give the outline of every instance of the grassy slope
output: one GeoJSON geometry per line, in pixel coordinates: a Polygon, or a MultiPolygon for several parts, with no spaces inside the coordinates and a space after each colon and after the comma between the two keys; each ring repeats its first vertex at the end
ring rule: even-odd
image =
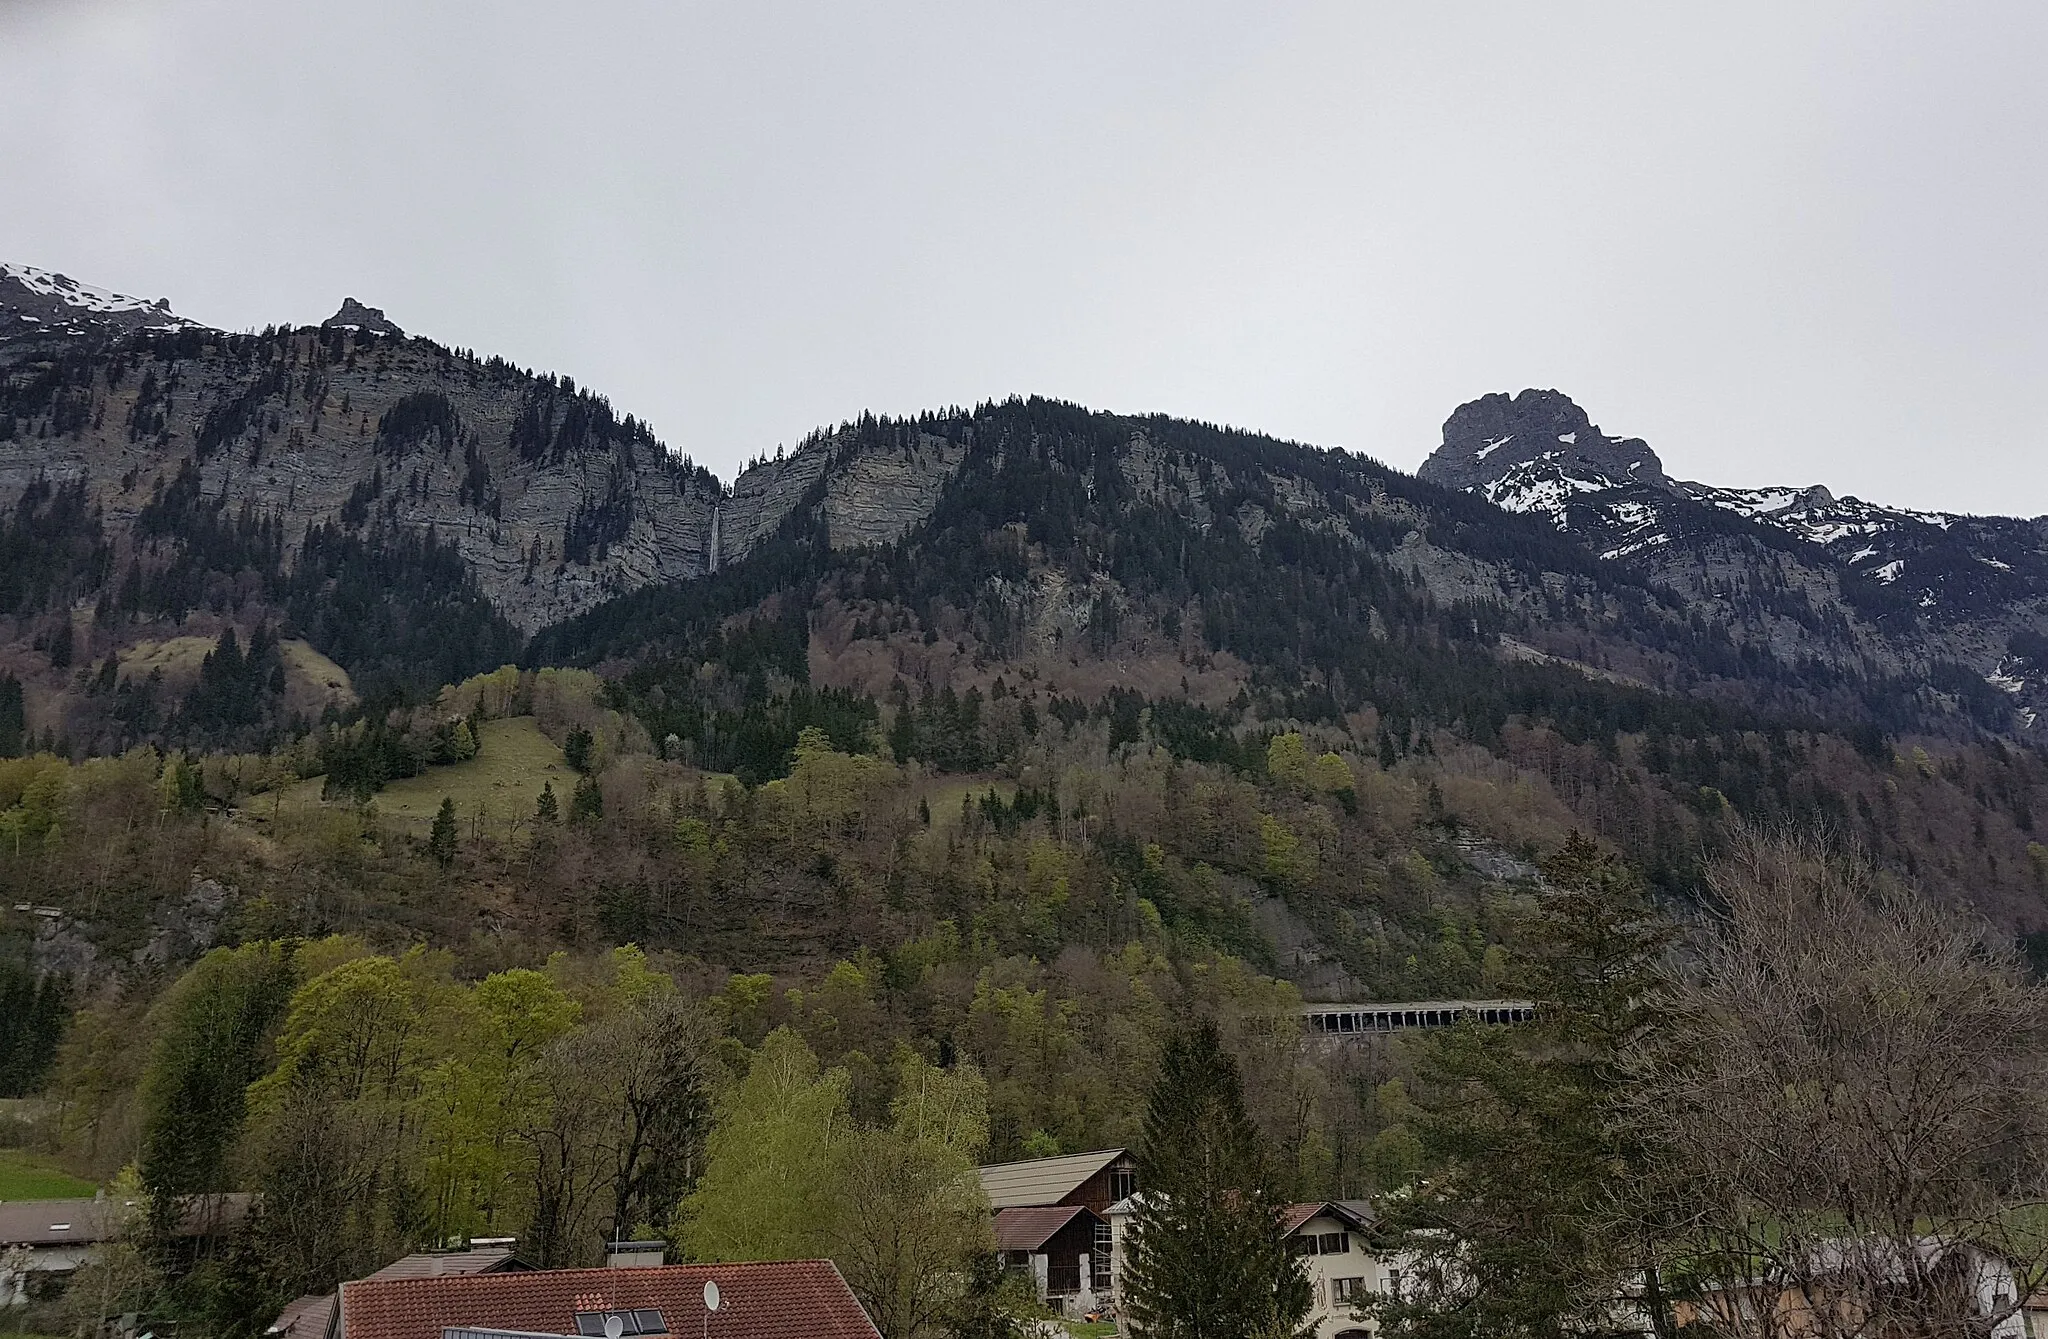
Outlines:
{"type": "MultiPolygon", "coordinates": [[[[280,653],[287,677],[286,704],[289,709],[314,717],[329,704],[346,706],[357,700],[348,674],[339,665],[302,640],[290,639],[280,642],[280,653]]],[[[137,683],[158,669],[174,691],[183,692],[198,676],[203,659],[215,648],[217,638],[202,636],[179,636],[160,641],[142,641],[118,654],[123,678],[137,683]]]]}
{"type": "Polygon", "coordinates": [[[1006,804],[1015,797],[1017,783],[992,773],[968,775],[950,774],[929,778],[920,793],[931,813],[934,827],[949,827],[958,824],[963,798],[978,802],[992,788],[1006,804]]]}
{"type": "MultiPolygon", "coordinates": [[[[389,782],[374,798],[375,809],[392,828],[426,834],[444,796],[452,799],[465,828],[481,815],[486,829],[501,836],[510,820],[530,820],[543,784],[551,784],[564,815],[578,777],[565,763],[560,749],[543,734],[532,716],[490,721],[480,727],[481,752],[468,762],[430,768],[424,775],[389,782]]],[[[348,801],[321,801],[322,779],[316,777],[285,789],[280,801],[285,810],[307,811],[322,807],[343,808],[348,801]]],[[[249,816],[261,822],[271,816],[271,802],[261,797],[249,805],[249,816]]]]}
{"type": "Polygon", "coordinates": [[[329,702],[344,706],[355,703],[356,697],[348,672],[335,662],[302,640],[291,639],[280,642],[281,657],[287,669],[291,705],[313,714],[329,702]],[[304,698],[307,706],[301,707],[300,698],[304,698]]]}
{"type": "Polygon", "coordinates": [[[97,1189],[93,1184],[65,1173],[49,1158],[21,1149],[0,1149],[0,1201],[90,1197],[97,1189]]]}
{"type": "Polygon", "coordinates": [[[543,735],[533,717],[520,717],[487,722],[480,730],[480,755],[467,762],[431,768],[423,775],[390,782],[375,798],[376,807],[386,818],[425,830],[430,825],[444,796],[453,799],[459,816],[466,822],[482,812],[488,822],[530,818],[544,783],[551,783],[564,814],[578,777],[565,763],[560,749],[543,735]]]}

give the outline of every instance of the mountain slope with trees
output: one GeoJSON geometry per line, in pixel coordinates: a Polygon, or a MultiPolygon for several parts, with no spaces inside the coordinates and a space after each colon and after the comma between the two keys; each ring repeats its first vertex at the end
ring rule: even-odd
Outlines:
{"type": "MultiPolygon", "coordinates": [[[[1699,523],[1664,567],[1588,543],[1589,531],[1340,453],[1206,424],[1028,399],[838,425],[721,485],[571,383],[409,338],[359,303],[325,326],[242,335],[148,325],[0,345],[0,556],[0,985],[20,1007],[0,1056],[6,1093],[40,1097],[31,1137],[151,1209],[98,1296],[218,1336],[251,1336],[268,1305],[452,1235],[513,1231],[545,1263],[590,1260],[605,1233],[658,1231],[706,1256],[826,1251],[896,1334],[1003,1334],[1004,1283],[979,1234],[966,1163],[1146,1143],[1148,1103],[1173,1045],[1172,1084],[1218,1113],[1227,1178],[1181,1182],[1219,1215],[1234,1204],[1386,1193],[1503,1145],[1440,1118],[1435,1085],[1496,1080],[1548,1095],[1556,1179],[1526,1181],[1524,1206],[1641,1225],[1564,1173],[1633,1151],[1610,1146],[1591,1006],[1419,1069],[1396,1048],[1309,1049],[1295,1024],[1302,999],[1478,998],[1575,988],[1543,973],[1567,931],[1635,971],[1664,928],[1717,910],[1709,879],[1761,824],[1828,830],[1926,903],[1969,908],[2048,965],[2048,767],[2007,692],[1921,631],[1899,633],[1844,575],[1823,599],[1789,575],[1833,570],[1824,549],[1687,494],[1668,505],[1699,523]],[[161,1238],[177,1196],[256,1188],[273,1207],[212,1254],[178,1255],[161,1238]],[[935,1283],[905,1261],[938,1240],[958,1267],[935,1283]],[[1717,554],[1787,583],[1722,581],[1717,554]],[[757,1153],[805,1150],[774,1177],[757,1153]]],[[[1513,1244],[1486,1264],[1555,1311],[1591,1295],[1513,1244]]],[[[1549,1245],[1610,1261],[1638,1245],[1563,1224],[1549,1245]]],[[[1603,470],[1655,458],[1609,442],[1603,470]]],[[[1158,1277],[1201,1273],[1183,1252],[1158,1277]]]]}

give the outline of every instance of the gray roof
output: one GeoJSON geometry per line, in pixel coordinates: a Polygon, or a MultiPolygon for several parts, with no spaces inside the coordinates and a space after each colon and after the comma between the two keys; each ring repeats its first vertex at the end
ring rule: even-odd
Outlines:
{"type": "Polygon", "coordinates": [[[293,1339],[323,1339],[329,1328],[336,1300],[335,1295],[331,1293],[322,1295],[304,1295],[289,1303],[265,1333],[270,1335],[289,1336],[293,1339]]]}
{"type": "Polygon", "coordinates": [[[90,1243],[108,1239],[118,1222],[120,1206],[108,1201],[97,1201],[91,1198],[61,1199],[0,1202],[0,1246],[18,1245],[49,1246],[90,1243]]]}
{"type": "Polygon", "coordinates": [[[457,1251],[423,1252],[403,1256],[366,1277],[373,1280],[457,1276],[524,1268],[509,1248],[483,1248],[457,1251]]]}
{"type": "MultiPolygon", "coordinates": [[[[66,1198],[39,1200],[0,1201],[0,1246],[53,1246],[87,1244],[111,1239],[138,1207],[131,1201],[118,1202],[104,1198],[66,1198]]],[[[177,1233],[186,1236],[212,1235],[238,1222],[247,1214],[251,1196],[240,1192],[186,1197],[177,1233]]]]}
{"type": "Polygon", "coordinates": [[[1117,1148],[1084,1153],[987,1166],[977,1170],[993,1209],[1055,1205],[1093,1176],[1126,1154],[1127,1149],[1117,1148]]]}

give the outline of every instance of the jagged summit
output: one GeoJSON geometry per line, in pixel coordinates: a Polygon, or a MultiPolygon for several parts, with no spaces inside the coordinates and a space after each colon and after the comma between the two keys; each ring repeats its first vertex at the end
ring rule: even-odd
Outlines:
{"type": "Polygon", "coordinates": [[[140,299],[83,284],[59,273],[14,263],[0,262],[0,337],[79,336],[117,334],[140,329],[174,329],[195,325],[171,311],[168,298],[140,299]]]}
{"type": "Polygon", "coordinates": [[[1420,467],[1418,477],[1456,489],[1483,489],[1505,478],[1522,466],[1548,466],[1575,475],[1589,471],[1620,484],[1628,481],[1669,488],[1661,462],[1643,440],[1605,435],[1576,403],[1558,390],[1526,389],[1514,397],[1495,392],[1460,406],[1444,424],[1442,443],[1420,467]]]}
{"type": "Polygon", "coordinates": [[[403,329],[387,319],[382,309],[367,306],[353,297],[346,297],[337,313],[322,323],[324,328],[362,329],[373,333],[403,336],[403,329]]]}

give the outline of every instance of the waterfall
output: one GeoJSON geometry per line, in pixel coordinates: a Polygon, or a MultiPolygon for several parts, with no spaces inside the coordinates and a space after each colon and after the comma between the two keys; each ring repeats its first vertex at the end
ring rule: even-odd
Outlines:
{"type": "Polygon", "coordinates": [[[721,504],[715,498],[712,503],[710,537],[707,556],[707,574],[715,574],[719,569],[722,544],[721,535],[721,504]]]}

